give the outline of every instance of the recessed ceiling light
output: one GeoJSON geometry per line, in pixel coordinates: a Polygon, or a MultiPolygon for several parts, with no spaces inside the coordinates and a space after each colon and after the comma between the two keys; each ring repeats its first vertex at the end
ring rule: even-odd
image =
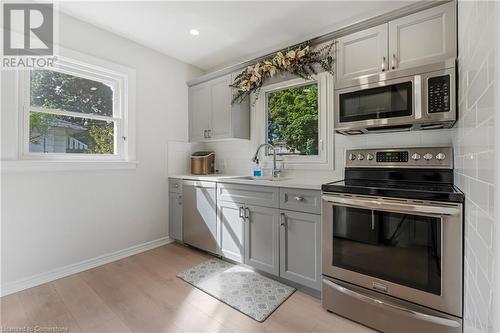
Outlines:
{"type": "Polygon", "coordinates": [[[189,33],[194,36],[195,36],[199,35],[199,31],[195,29],[190,29],[189,33]]]}

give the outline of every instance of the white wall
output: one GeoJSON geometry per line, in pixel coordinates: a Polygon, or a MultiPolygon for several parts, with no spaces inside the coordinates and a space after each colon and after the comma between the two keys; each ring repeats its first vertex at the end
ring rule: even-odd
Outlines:
{"type": "MultiPolygon", "coordinates": [[[[167,144],[168,140],[187,141],[187,90],[186,81],[202,73],[197,69],[120,37],[65,15],[60,15],[59,43],[64,47],[136,69],[137,159],[140,163],[136,169],[127,170],[73,171],[42,171],[2,172],[1,196],[2,286],[64,266],[167,236],[168,197],[166,177],[167,171],[167,144]]],[[[12,159],[17,157],[15,133],[17,114],[13,92],[15,88],[12,73],[2,73],[2,105],[1,109],[2,131],[2,160],[12,159]]]]}
{"type": "Polygon", "coordinates": [[[466,194],[465,215],[465,314],[465,332],[500,332],[500,327],[494,329],[493,321],[500,313],[493,311],[493,301],[494,289],[499,286],[495,282],[494,269],[500,258],[498,254],[498,240],[494,236],[494,230],[499,228],[498,214],[495,210],[495,190],[498,190],[498,177],[498,167],[495,171],[494,155],[499,153],[499,145],[495,144],[495,133],[498,129],[494,116],[499,111],[500,101],[495,99],[495,92],[498,88],[494,75],[495,52],[498,58],[498,49],[495,50],[495,37],[499,32],[494,21],[499,19],[495,15],[495,7],[498,15],[499,3],[480,1],[473,2],[460,1],[458,6],[459,78],[459,105],[460,115],[454,140],[456,183],[466,194]]]}

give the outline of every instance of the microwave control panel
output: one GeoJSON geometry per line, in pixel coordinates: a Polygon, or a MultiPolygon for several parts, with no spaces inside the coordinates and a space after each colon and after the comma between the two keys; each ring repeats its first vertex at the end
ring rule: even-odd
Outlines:
{"type": "Polygon", "coordinates": [[[442,76],[432,77],[428,79],[428,113],[450,112],[450,102],[451,97],[450,92],[450,75],[444,75],[442,76]]]}

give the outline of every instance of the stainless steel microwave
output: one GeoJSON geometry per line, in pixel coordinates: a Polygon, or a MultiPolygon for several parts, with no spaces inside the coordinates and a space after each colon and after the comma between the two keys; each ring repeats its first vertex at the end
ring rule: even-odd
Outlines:
{"type": "Polygon", "coordinates": [[[455,67],[371,83],[364,84],[335,91],[335,103],[337,111],[335,117],[335,131],[344,134],[358,134],[382,132],[405,131],[424,129],[451,128],[457,120],[456,103],[456,96],[455,67]]]}

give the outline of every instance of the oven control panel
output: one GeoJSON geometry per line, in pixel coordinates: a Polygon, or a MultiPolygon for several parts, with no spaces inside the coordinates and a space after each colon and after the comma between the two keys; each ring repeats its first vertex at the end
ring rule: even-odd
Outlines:
{"type": "Polygon", "coordinates": [[[351,149],[346,151],[346,167],[383,167],[406,168],[442,168],[453,169],[453,151],[452,147],[414,147],[410,148],[392,148],[370,149],[351,149]]]}

